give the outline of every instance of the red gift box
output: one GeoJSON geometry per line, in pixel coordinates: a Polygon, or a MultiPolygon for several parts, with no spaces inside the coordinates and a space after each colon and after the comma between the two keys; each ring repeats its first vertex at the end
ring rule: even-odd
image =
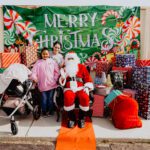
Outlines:
{"type": "Polygon", "coordinates": [[[94,102],[92,107],[93,111],[93,116],[98,117],[103,117],[104,111],[104,98],[106,97],[98,95],[94,95],[94,102]]]}
{"type": "Polygon", "coordinates": [[[136,65],[139,67],[141,67],[150,66],[150,60],[140,60],[140,59],[136,61],[136,65]]]}
{"type": "Polygon", "coordinates": [[[21,62],[20,57],[20,53],[0,53],[0,68],[6,68],[10,65],[16,63],[20,63],[21,62]]]}

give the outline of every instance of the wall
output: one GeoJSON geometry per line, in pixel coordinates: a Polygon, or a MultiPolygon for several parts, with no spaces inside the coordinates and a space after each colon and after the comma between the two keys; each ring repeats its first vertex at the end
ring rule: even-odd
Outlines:
{"type": "MultiPolygon", "coordinates": [[[[146,59],[150,59],[150,7],[141,7],[141,58],[146,59]]],[[[2,46],[4,45],[3,40],[3,17],[2,6],[0,6],[0,51],[3,51],[4,47],[2,46]]],[[[38,6],[23,6],[21,7],[35,8],[38,6]]]]}
{"type": "Polygon", "coordinates": [[[3,38],[3,15],[2,6],[0,6],[0,52],[3,51],[4,47],[3,38]]]}

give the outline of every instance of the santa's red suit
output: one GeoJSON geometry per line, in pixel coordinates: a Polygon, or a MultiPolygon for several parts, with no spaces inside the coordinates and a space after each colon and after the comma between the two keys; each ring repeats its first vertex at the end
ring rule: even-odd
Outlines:
{"type": "Polygon", "coordinates": [[[64,108],[66,111],[70,111],[74,109],[75,107],[75,106],[74,102],[76,97],[78,98],[79,102],[79,108],[83,111],[88,111],[89,109],[89,90],[93,90],[93,85],[92,80],[88,71],[86,67],[82,64],[81,64],[75,60],[78,59],[79,59],[75,53],[69,53],[71,54],[67,54],[67,55],[65,58],[66,66],[69,59],[74,59],[73,61],[76,61],[76,66],[72,61],[72,66],[71,64],[70,67],[66,67],[62,69],[61,70],[60,84],[64,86],[64,108]],[[74,75],[71,73],[70,72],[74,69],[72,68],[76,67],[76,71],[74,71],[74,75]]]}

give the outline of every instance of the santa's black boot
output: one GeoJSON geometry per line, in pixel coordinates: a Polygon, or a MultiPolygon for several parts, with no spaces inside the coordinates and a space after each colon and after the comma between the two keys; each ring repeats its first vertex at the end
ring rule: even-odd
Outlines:
{"type": "Polygon", "coordinates": [[[79,110],[79,114],[78,127],[80,128],[84,128],[85,126],[85,111],[79,110]]]}
{"type": "Polygon", "coordinates": [[[73,110],[69,111],[68,112],[68,125],[67,123],[68,128],[73,128],[75,125],[75,115],[73,110]]]}

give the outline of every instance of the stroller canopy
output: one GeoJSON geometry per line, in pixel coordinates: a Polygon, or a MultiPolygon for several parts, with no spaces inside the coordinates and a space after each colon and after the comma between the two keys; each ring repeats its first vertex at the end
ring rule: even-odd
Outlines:
{"type": "Polygon", "coordinates": [[[28,75],[32,73],[31,72],[25,65],[21,64],[18,64],[17,63],[10,65],[0,76],[0,94],[4,92],[9,85],[12,80],[12,79],[16,79],[23,83],[24,81],[28,79],[28,75]]]}

